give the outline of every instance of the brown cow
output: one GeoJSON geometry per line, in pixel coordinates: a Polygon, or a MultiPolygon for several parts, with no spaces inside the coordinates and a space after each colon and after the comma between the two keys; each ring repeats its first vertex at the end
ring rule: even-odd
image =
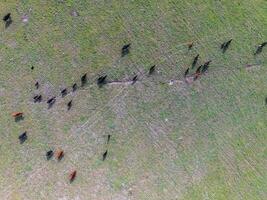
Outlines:
{"type": "Polygon", "coordinates": [[[73,171],[69,174],[69,179],[70,183],[72,183],[76,177],[77,171],[75,170],[73,171]]]}
{"type": "Polygon", "coordinates": [[[58,150],[56,153],[56,157],[58,161],[62,160],[62,159],[64,156],[64,151],[62,150],[58,150]]]}

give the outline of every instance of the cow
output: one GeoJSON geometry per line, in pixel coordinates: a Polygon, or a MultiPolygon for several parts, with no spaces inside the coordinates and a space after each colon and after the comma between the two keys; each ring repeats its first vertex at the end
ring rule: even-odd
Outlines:
{"type": "Polygon", "coordinates": [[[67,88],[66,88],[62,90],[61,91],[61,96],[64,97],[67,95],[67,88]]]}
{"type": "Polygon", "coordinates": [[[199,54],[197,54],[194,58],[193,62],[192,63],[192,70],[194,68],[198,60],[199,56],[199,54]]]}
{"type": "Polygon", "coordinates": [[[64,156],[64,151],[62,150],[58,150],[56,153],[56,157],[58,161],[61,161],[64,156]]]}
{"type": "Polygon", "coordinates": [[[23,112],[15,112],[13,113],[12,114],[13,118],[14,116],[15,122],[17,122],[24,119],[23,112]]]}
{"type": "Polygon", "coordinates": [[[43,101],[42,100],[42,95],[36,95],[32,98],[34,99],[34,103],[39,102],[43,101]]]}
{"type": "Polygon", "coordinates": [[[6,14],[3,18],[4,23],[5,21],[5,28],[8,28],[12,23],[13,22],[11,17],[11,13],[6,14]]]}
{"type": "Polygon", "coordinates": [[[53,97],[47,100],[48,108],[51,108],[55,102],[56,101],[56,97],[53,97]]]}
{"type": "Polygon", "coordinates": [[[18,139],[20,140],[20,144],[23,144],[27,139],[27,132],[26,131],[24,132],[20,135],[19,135],[18,139]]]}
{"type": "Polygon", "coordinates": [[[76,177],[77,171],[75,170],[73,171],[69,174],[69,179],[70,183],[72,183],[76,177]]]}
{"type": "Polygon", "coordinates": [[[6,14],[3,18],[3,21],[6,22],[9,20],[11,20],[11,13],[6,14]]]}
{"type": "Polygon", "coordinates": [[[83,87],[87,82],[87,74],[85,73],[81,78],[81,86],[83,87]]]}
{"type": "Polygon", "coordinates": [[[106,82],[107,75],[103,76],[100,76],[97,80],[97,84],[100,88],[101,87],[108,82],[106,82]]]}
{"type": "Polygon", "coordinates": [[[46,152],[46,156],[47,160],[49,160],[53,157],[54,153],[52,150],[50,150],[46,152]]]}
{"type": "Polygon", "coordinates": [[[75,92],[76,91],[78,87],[76,83],[75,82],[72,86],[72,92],[75,92]]]}
{"type": "Polygon", "coordinates": [[[107,139],[107,145],[109,143],[111,136],[109,133],[107,139]]]}
{"type": "Polygon", "coordinates": [[[72,106],[72,100],[67,103],[68,110],[70,110],[72,106]]]}
{"type": "Polygon", "coordinates": [[[34,66],[31,66],[31,70],[34,70],[34,66]]]}
{"type": "Polygon", "coordinates": [[[107,156],[108,150],[107,150],[103,153],[102,160],[103,162],[105,160],[107,156]]]}
{"type": "Polygon", "coordinates": [[[221,45],[221,47],[223,51],[223,53],[227,50],[232,41],[232,39],[229,40],[221,45]]]}
{"type": "Polygon", "coordinates": [[[188,50],[191,50],[193,46],[194,42],[189,42],[188,45],[188,50]]]}
{"type": "Polygon", "coordinates": [[[139,76],[135,75],[132,80],[132,85],[135,84],[138,78],[138,77],[139,76]]]}
{"type": "Polygon", "coordinates": [[[189,73],[189,69],[188,67],[184,74],[184,78],[186,78],[186,77],[189,73]]]}
{"type": "Polygon", "coordinates": [[[201,67],[202,69],[203,65],[201,65],[197,68],[196,73],[200,73],[201,71],[201,67]]]}
{"type": "Polygon", "coordinates": [[[128,54],[129,54],[130,49],[131,45],[131,43],[124,45],[121,50],[121,57],[123,57],[128,54]]]}
{"type": "Polygon", "coordinates": [[[267,42],[263,42],[262,44],[258,45],[256,52],[255,51],[254,55],[260,54],[262,51],[263,47],[267,45],[267,42]]]}
{"type": "Polygon", "coordinates": [[[37,80],[35,84],[36,89],[40,88],[39,87],[39,82],[37,80]]]}
{"type": "Polygon", "coordinates": [[[149,75],[152,75],[155,71],[155,69],[156,65],[154,65],[150,67],[149,71],[149,75]]]}
{"type": "Polygon", "coordinates": [[[213,60],[210,60],[206,62],[205,61],[204,66],[208,66],[212,61],[213,60]]]}

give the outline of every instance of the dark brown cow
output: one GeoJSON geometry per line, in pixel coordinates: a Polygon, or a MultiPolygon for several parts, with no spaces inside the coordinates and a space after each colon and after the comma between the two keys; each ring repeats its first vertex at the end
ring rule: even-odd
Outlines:
{"type": "Polygon", "coordinates": [[[191,50],[194,44],[194,42],[189,42],[188,45],[188,50],[191,50]]]}
{"type": "Polygon", "coordinates": [[[74,180],[75,180],[77,172],[75,169],[74,171],[72,171],[69,175],[69,180],[71,184],[74,180]]]}
{"type": "Polygon", "coordinates": [[[107,150],[103,153],[102,160],[104,161],[105,160],[107,156],[108,150],[107,150]]]}

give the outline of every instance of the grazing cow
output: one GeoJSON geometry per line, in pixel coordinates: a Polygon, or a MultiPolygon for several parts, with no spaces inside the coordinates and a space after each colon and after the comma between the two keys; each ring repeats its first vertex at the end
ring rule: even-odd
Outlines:
{"type": "Polygon", "coordinates": [[[221,47],[223,51],[223,53],[227,50],[232,41],[232,39],[229,40],[221,45],[221,47]]]}
{"type": "Polygon", "coordinates": [[[85,73],[81,78],[81,86],[83,87],[87,82],[87,74],[85,73]]]}
{"type": "Polygon", "coordinates": [[[76,177],[77,171],[75,170],[73,171],[69,174],[69,179],[70,183],[72,183],[76,177]]]}
{"type": "Polygon", "coordinates": [[[154,65],[150,67],[149,71],[149,75],[152,75],[155,71],[155,69],[156,65],[154,65]]]}
{"type": "Polygon", "coordinates": [[[31,70],[34,70],[34,66],[33,67],[32,65],[31,70]]]}
{"type": "Polygon", "coordinates": [[[77,89],[78,88],[76,83],[75,82],[72,86],[72,90],[74,93],[77,89]]]}
{"type": "Polygon", "coordinates": [[[53,98],[48,99],[47,104],[48,104],[48,108],[51,108],[55,102],[56,101],[56,97],[51,97],[53,98]]]}
{"type": "Polygon", "coordinates": [[[196,73],[200,73],[201,69],[203,66],[201,65],[197,68],[196,73]]]}
{"type": "Polygon", "coordinates": [[[210,65],[204,65],[201,71],[201,73],[204,73],[208,70],[209,66],[210,65]]]}
{"type": "Polygon", "coordinates": [[[20,140],[20,144],[23,144],[27,139],[27,133],[25,130],[25,132],[21,134],[18,138],[20,140]]]}
{"type": "Polygon", "coordinates": [[[107,145],[109,143],[111,136],[109,133],[107,140],[107,145]]]}
{"type": "Polygon", "coordinates": [[[34,99],[34,103],[39,102],[43,101],[42,100],[42,95],[36,95],[32,98],[34,99]]]}
{"type": "Polygon", "coordinates": [[[66,88],[62,90],[61,91],[62,98],[63,97],[67,95],[67,88],[66,88]]]}
{"type": "Polygon", "coordinates": [[[189,42],[188,45],[188,50],[191,50],[193,46],[194,43],[193,42],[189,42]]]}
{"type": "Polygon", "coordinates": [[[254,55],[258,54],[262,52],[263,47],[267,45],[267,42],[263,42],[262,44],[258,45],[256,52],[255,51],[254,55]]]}
{"type": "Polygon", "coordinates": [[[192,63],[192,70],[194,68],[198,60],[199,56],[199,54],[197,54],[197,57],[196,55],[192,63]]]}
{"type": "Polygon", "coordinates": [[[127,44],[122,47],[121,53],[122,58],[123,57],[128,54],[130,49],[131,43],[127,44]]]}
{"type": "Polygon", "coordinates": [[[35,84],[36,89],[40,88],[39,87],[39,82],[37,80],[35,84]]]}
{"type": "Polygon", "coordinates": [[[13,113],[12,114],[12,115],[14,118],[21,117],[23,116],[23,112],[15,112],[13,113]]]}
{"type": "Polygon", "coordinates": [[[103,76],[100,76],[97,80],[97,84],[100,88],[101,87],[108,82],[106,82],[107,75],[103,76]]]}
{"type": "Polygon", "coordinates": [[[21,112],[16,112],[12,113],[13,118],[14,116],[15,122],[17,122],[24,119],[23,113],[21,112]]]}
{"type": "Polygon", "coordinates": [[[6,14],[3,18],[4,23],[5,21],[5,28],[8,28],[12,23],[13,22],[11,17],[11,13],[6,14]]]}
{"type": "Polygon", "coordinates": [[[132,80],[132,85],[135,84],[138,78],[138,77],[139,76],[135,75],[132,80]]]}
{"type": "Polygon", "coordinates": [[[54,153],[52,150],[50,150],[46,152],[46,156],[47,160],[49,160],[53,157],[54,153]]]}
{"type": "Polygon", "coordinates": [[[56,154],[56,157],[58,161],[62,160],[62,159],[64,156],[64,151],[62,150],[58,150],[56,154]]]}
{"type": "Polygon", "coordinates": [[[72,100],[67,103],[68,110],[70,110],[72,106],[72,100]]]}
{"type": "Polygon", "coordinates": [[[3,18],[3,21],[6,22],[9,20],[11,20],[11,13],[6,14],[3,18]]]}
{"type": "Polygon", "coordinates": [[[189,69],[188,67],[184,74],[184,78],[186,78],[186,77],[189,73],[189,69]]]}
{"type": "Polygon", "coordinates": [[[102,160],[104,161],[105,160],[107,156],[108,150],[106,150],[103,155],[102,160]]]}

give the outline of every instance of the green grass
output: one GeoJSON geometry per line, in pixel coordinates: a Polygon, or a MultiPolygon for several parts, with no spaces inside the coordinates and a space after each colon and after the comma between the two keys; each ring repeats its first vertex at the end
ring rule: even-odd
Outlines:
{"type": "Polygon", "coordinates": [[[10,0],[0,2],[1,17],[8,12],[12,13],[13,23],[8,29],[4,29],[4,24],[0,23],[0,134],[0,199],[136,199],[141,200],[154,199],[219,199],[265,199],[267,186],[266,163],[267,125],[265,98],[267,93],[266,68],[267,48],[258,56],[252,56],[257,44],[267,40],[267,2],[263,0],[226,0],[216,1],[212,0],[112,1],[75,1],[71,0],[59,1],[10,0]],[[182,80],[184,71],[190,66],[194,56],[199,53],[201,63],[212,58],[212,63],[208,73],[192,84],[178,83],[171,86],[167,84],[171,79],[182,80]],[[58,95],[61,88],[70,86],[75,82],[79,83],[80,76],[87,71],[90,85],[64,98],[58,98],[54,107],[48,110],[46,103],[34,104],[32,98],[34,94],[41,93],[45,100],[54,95],[58,95]],[[95,85],[91,85],[100,74],[108,74],[108,80],[127,80],[137,73],[145,78],[133,86],[112,85],[99,89],[95,85]],[[46,161],[45,154],[46,150],[60,148],[65,151],[65,158],[59,163],[55,160],[46,161]],[[130,54],[123,58],[120,57],[120,50],[123,45],[130,42],[132,46],[130,54]],[[11,116],[13,111],[23,111],[26,118],[22,121],[15,123],[11,116]],[[219,45],[230,38],[234,40],[225,54],[220,53],[219,45]],[[67,180],[68,173],[74,169],[78,170],[77,179],[70,185],[67,180]],[[154,63],[160,72],[151,77],[143,76],[154,63]],[[18,134],[28,130],[28,139],[23,145],[19,145],[18,134]],[[107,148],[109,152],[106,162],[101,161],[102,155],[107,148]],[[21,18],[26,13],[29,17],[29,22],[23,25],[21,18]],[[66,103],[73,99],[73,108],[67,112],[66,103]],[[37,91],[33,88],[36,80],[40,80],[41,88],[37,91]],[[186,43],[194,41],[194,48],[188,52],[186,43]],[[249,70],[244,69],[247,64],[260,65],[249,70]],[[79,13],[78,17],[70,16],[73,9],[79,13]],[[106,144],[107,134],[112,134],[110,143],[106,144]],[[31,66],[36,67],[32,72],[31,66]]]}

